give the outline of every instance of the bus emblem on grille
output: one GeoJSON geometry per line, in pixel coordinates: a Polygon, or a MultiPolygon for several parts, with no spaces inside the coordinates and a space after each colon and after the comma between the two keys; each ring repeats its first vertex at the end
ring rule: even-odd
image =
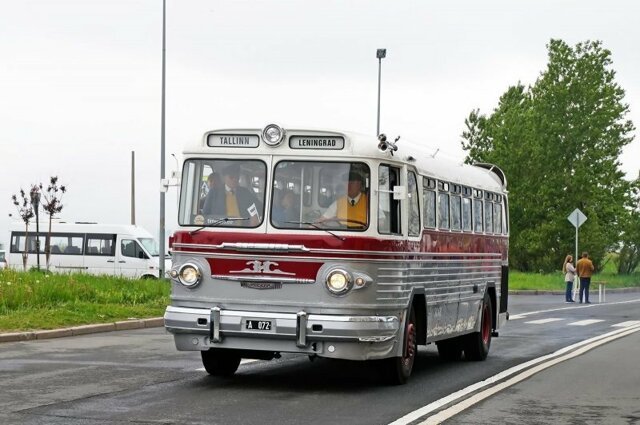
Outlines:
{"type": "Polygon", "coordinates": [[[246,262],[246,266],[250,266],[242,270],[230,271],[230,273],[265,273],[281,275],[295,275],[295,273],[286,272],[282,271],[277,268],[279,264],[277,262],[267,261],[254,260],[246,262]]]}

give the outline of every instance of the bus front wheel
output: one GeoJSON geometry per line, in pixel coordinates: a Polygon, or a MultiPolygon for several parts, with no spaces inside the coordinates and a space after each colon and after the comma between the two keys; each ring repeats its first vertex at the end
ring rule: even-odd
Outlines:
{"type": "Polygon", "coordinates": [[[241,360],[241,357],[233,350],[224,350],[211,348],[207,351],[201,351],[202,362],[205,369],[211,376],[228,377],[233,375],[237,370],[241,360]]]}
{"type": "Polygon", "coordinates": [[[410,312],[406,320],[404,332],[403,347],[403,355],[400,357],[395,357],[383,360],[387,363],[384,369],[386,373],[387,383],[394,385],[406,384],[411,374],[417,353],[417,333],[415,312],[412,306],[410,312]]]}

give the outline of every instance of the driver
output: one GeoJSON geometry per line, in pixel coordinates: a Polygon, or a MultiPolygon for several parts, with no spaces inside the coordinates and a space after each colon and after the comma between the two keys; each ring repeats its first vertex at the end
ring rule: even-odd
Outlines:
{"type": "Polygon", "coordinates": [[[363,176],[357,171],[351,170],[348,175],[346,195],[342,196],[334,201],[326,210],[318,221],[320,222],[335,221],[340,221],[347,225],[347,227],[354,228],[361,228],[366,225],[367,221],[368,201],[367,194],[362,192],[363,184],[363,176]]]}

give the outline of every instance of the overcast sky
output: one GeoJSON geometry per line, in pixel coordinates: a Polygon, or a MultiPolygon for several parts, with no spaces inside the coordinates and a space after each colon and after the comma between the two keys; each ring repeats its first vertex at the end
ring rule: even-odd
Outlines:
{"type": "MultiPolygon", "coordinates": [[[[167,88],[166,129],[167,174],[174,170],[184,143],[193,143],[207,130],[232,126],[261,127],[272,122],[375,134],[376,118],[377,72],[376,48],[387,48],[387,58],[383,60],[381,132],[428,145],[451,157],[463,159],[460,139],[466,115],[475,107],[489,114],[506,88],[518,82],[531,85],[547,64],[546,45],[551,38],[560,38],[571,44],[597,38],[611,51],[617,82],[624,88],[631,111],[628,118],[640,126],[639,1],[543,1],[358,1],[336,0],[311,1],[167,0],[167,88]]],[[[130,222],[130,151],[137,151],[137,223],[158,235],[159,195],[162,0],[0,0],[0,243],[8,243],[9,214],[17,215],[9,196],[55,174],[68,187],[62,217],[68,221],[130,222]]],[[[640,165],[640,139],[624,150],[622,165],[629,178],[637,176],[640,165]]],[[[167,232],[176,229],[176,189],[167,194],[167,232]]]]}

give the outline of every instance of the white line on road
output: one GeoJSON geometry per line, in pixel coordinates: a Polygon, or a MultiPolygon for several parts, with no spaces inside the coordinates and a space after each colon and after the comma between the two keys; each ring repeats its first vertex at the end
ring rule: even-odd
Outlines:
{"type": "Polygon", "coordinates": [[[627,322],[623,322],[616,324],[612,325],[612,327],[629,327],[633,326],[640,325],[640,321],[625,321],[627,322]]]}
{"type": "Polygon", "coordinates": [[[605,321],[601,319],[587,319],[585,320],[578,321],[570,323],[569,324],[569,325],[574,326],[585,326],[605,321]]]}
{"type": "Polygon", "coordinates": [[[542,319],[525,322],[527,324],[543,324],[552,322],[564,320],[561,318],[548,318],[546,319],[542,319]]]}
{"type": "Polygon", "coordinates": [[[483,381],[474,384],[431,403],[406,415],[391,423],[390,425],[406,425],[426,416],[451,403],[461,400],[456,404],[429,418],[420,424],[440,423],[474,404],[509,386],[513,385],[555,364],[580,355],[598,346],[633,333],[640,330],[640,325],[620,329],[591,338],[563,348],[551,354],[534,359],[499,373],[483,381]],[[484,390],[465,400],[464,398],[484,388],[484,390]],[[506,378],[510,379],[497,385],[495,384],[506,378]],[[515,374],[524,370],[520,375],[515,374]]]}
{"type": "Polygon", "coordinates": [[[640,298],[631,300],[598,304],[578,305],[569,307],[557,308],[553,309],[536,311],[530,312],[520,313],[516,315],[510,315],[508,320],[521,319],[527,316],[544,313],[577,309],[586,308],[592,308],[607,305],[607,306],[621,304],[636,303],[640,302],[640,298]]]}

